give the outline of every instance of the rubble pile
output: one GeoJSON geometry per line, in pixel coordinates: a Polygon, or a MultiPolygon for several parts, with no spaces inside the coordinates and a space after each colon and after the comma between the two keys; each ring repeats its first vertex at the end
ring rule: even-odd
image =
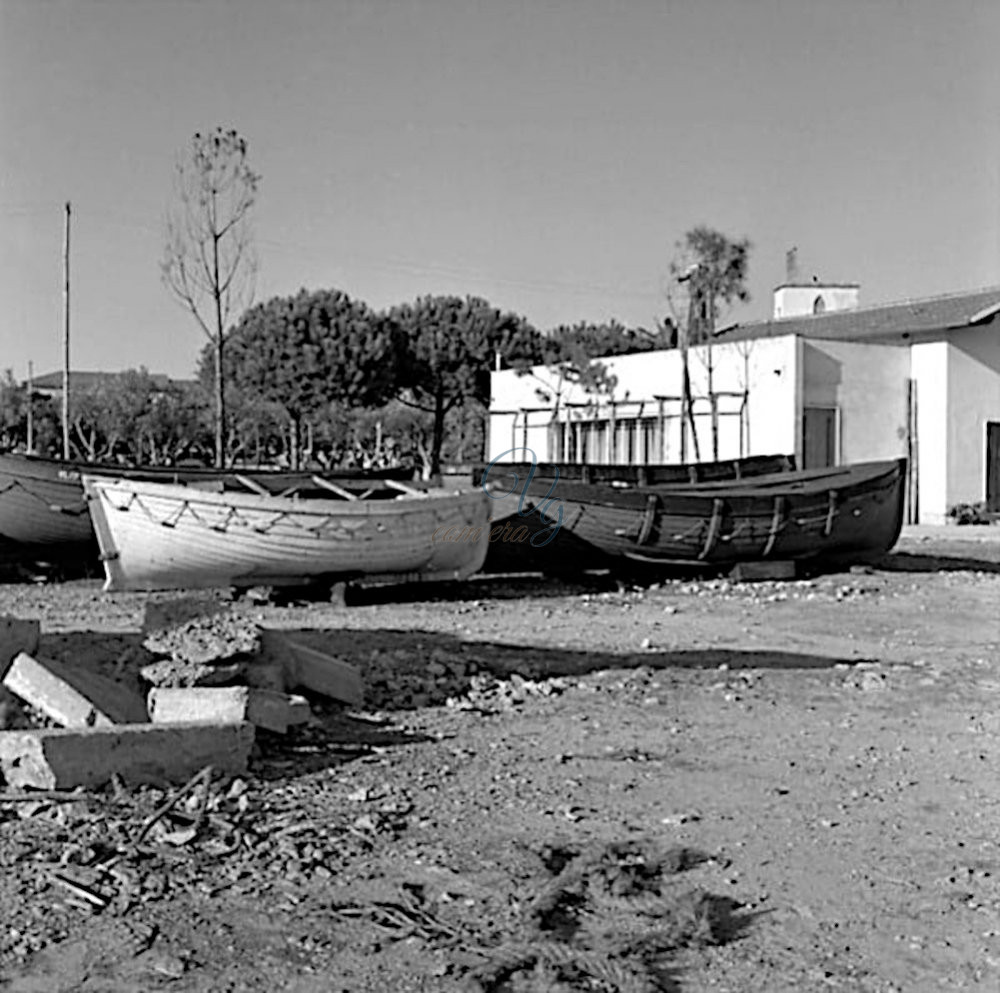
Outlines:
{"type": "Polygon", "coordinates": [[[392,651],[374,651],[365,667],[365,704],[373,710],[414,708],[445,705],[457,709],[491,712],[509,709],[533,696],[556,696],[570,684],[565,678],[531,678],[515,673],[494,672],[481,660],[435,649],[428,653],[396,649],[392,651]]]}
{"type": "Polygon", "coordinates": [[[143,628],[145,649],[162,657],[142,668],[141,677],[149,691],[144,696],[125,684],[82,667],[55,661],[39,654],[39,623],[0,618],[0,705],[15,698],[45,719],[31,727],[0,731],[0,771],[9,787],[54,790],[101,786],[116,777],[132,783],[168,784],[180,782],[210,765],[217,773],[245,774],[257,728],[281,734],[312,719],[308,699],[294,691],[305,691],[354,705],[362,699],[361,673],[349,663],[297,643],[272,630],[266,630],[214,600],[204,604],[196,598],[169,603],[148,603],[143,628]]]}

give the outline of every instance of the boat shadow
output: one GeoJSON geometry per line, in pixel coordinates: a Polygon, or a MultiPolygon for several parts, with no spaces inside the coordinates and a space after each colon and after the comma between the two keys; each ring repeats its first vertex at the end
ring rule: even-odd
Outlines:
{"type": "Polygon", "coordinates": [[[366,688],[365,707],[384,714],[474,699],[484,691],[484,683],[530,681],[536,683],[550,679],[583,677],[604,671],[635,675],[640,680],[651,678],[656,671],[738,671],[742,670],[813,671],[855,666],[873,660],[774,650],[748,650],[733,648],[678,649],[668,648],[618,653],[465,640],[439,632],[339,628],[326,630],[304,629],[283,632],[296,641],[359,665],[366,688]]]}
{"type": "Polygon", "coordinates": [[[437,741],[435,737],[395,727],[390,719],[364,717],[346,712],[343,707],[314,698],[311,702],[313,718],[310,724],[291,729],[287,735],[258,729],[252,771],[261,781],[280,780],[319,772],[373,756],[395,747],[437,741]]]}
{"type": "Polygon", "coordinates": [[[873,565],[876,569],[889,572],[921,573],[970,571],[992,573],[1000,573],[1000,561],[985,559],[962,554],[937,553],[933,554],[905,551],[892,551],[873,565]]]}

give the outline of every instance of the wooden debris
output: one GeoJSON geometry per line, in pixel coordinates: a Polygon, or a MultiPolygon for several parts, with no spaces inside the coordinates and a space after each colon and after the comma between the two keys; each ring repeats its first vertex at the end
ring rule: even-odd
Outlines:
{"type": "Polygon", "coordinates": [[[94,727],[143,722],[148,720],[143,699],[121,684],[84,669],[68,666],[50,659],[37,659],[22,651],[12,662],[3,680],[3,685],[21,699],[65,727],[94,727]]]}

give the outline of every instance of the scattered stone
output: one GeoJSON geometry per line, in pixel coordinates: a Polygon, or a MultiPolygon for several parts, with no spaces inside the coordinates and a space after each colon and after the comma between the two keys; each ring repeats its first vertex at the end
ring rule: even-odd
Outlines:
{"type": "Polygon", "coordinates": [[[3,681],[5,687],[29,705],[36,708],[61,725],[67,727],[95,727],[144,722],[148,720],[145,704],[141,698],[119,683],[83,669],[71,667],[50,659],[40,660],[22,652],[12,662],[3,681]]]}
{"type": "Polygon", "coordinates": [[[184,781],[209,764],[220,774],[242,774],[246,772],[249,755],[254,739],[253,724],[159,724],[147,723],[81,730],[65,729],[0,732],[0,767],[10,788],[71,789],[77,786],[94,787],[103,785],[117,775],[125,782],[164,784],[184,781]]]}

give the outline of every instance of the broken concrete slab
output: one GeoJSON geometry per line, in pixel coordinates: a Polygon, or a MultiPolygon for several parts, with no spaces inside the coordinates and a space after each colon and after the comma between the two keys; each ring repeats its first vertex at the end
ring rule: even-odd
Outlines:
{"type": "Polygon", "coordinates": [[[40,621],[19,619],[9,616],[0,616],[0,677],[2,677],[14,657],[22,652],[33,654],[38,650],[40,638],[40,621]]]}
{"type": "Polygon", "coordinates": [[[363,682],[358,668],[342,659],[308,647],[290,639],[281,632],[273,629],[262,629],[263,652],[267,658],[280,660],[284,666],[286,682],[289,689],[303,689],[350,704],[359,704],[363,697],[363,682]]]}
{"type": "Polygon", "coordinates": [[[210,665],[189,663],[167,658],[149,664],[141,668],[140,675],[145,682],[156,687],[212,687],[223,686],[246,677],[250,669],[248,663],[242,660],[223,664],[210,665]]]}
{"type": "Polygon", "coordinates": [[[82,728],[144,722],[148,720],[145,703],[142,698],[121,684],[96,673],[66,665],[51,659],[39,659],[21,651],[12,662],[3,680],[3,685],[17,697],[63,726],[82,728]]]}
{"type": "Polygon", "coordinates": [[[144,647],[155,654],[170,657],[176,661],[199,665],[224,664],[236,659],[257,654],[261,647],[260,627],[251,619],[229,610],[209,615],[197,616],[180,625],[151,631],[143,641],[144,647]]]}
{"type": "Polygon", "coordinates": [[[185,781],[208,764],[221,774],[245,774],[254,738],[253,724],[158,724],[148,723],[81,730],[69,729],[0,732],[0,770],[11,788],[70,789],[77,786],[96,787],[106,784],[116,773],[126,782],[162,785],[185,781]]]}
{"type": "Polygon", "coordinates": [[[162,723],[194,722],[201,723],[237,723],[246,721],[268,730],[285,733],[290,725],[302,723],[301,706],[286,694],[243,686],[209,688],[156,688],[149,691],[148,702],[150,717],[153,722],[162,723]]]}

